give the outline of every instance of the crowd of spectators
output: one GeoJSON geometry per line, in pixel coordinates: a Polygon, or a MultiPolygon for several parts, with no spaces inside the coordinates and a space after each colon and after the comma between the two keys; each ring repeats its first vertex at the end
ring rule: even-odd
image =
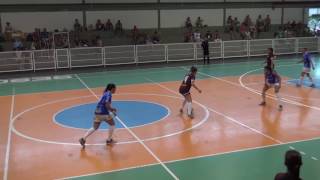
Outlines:
{"type": "MultiPolygon", "coordinates": [[[[14,50],[32,49],[33,50],[53,48],[83,47],[92,46],[104,46],[104,42],[107,38],[102,38],[100,32],[107,32],[111,34],[115,37],[122,37],[131,39],[131,44],[155,44],[160,43],[160,33],[156,30],[149,34],[140,30],[138,26],[134,25],[131,30],[124,31],[121,20],[113,22],[109,19],[105,21],[98,19],[94,25],[89,25],[85,27],[81,24],[78,19],[75,19],[73,27],[71,30],[63,29],[62,31],[56,30],[52,32],[48,32],[46,28],[35,28],[34,32],[26,34],[19,31],[15,31],[10,22],[6,22],[3,33],[0,32],[0,42],[3,41],[12,42],[14,50]],[[95,38],[88,38],[88,36],[81,36],[81,34],[89,32],[96,32],[95,38]]],[[[184,42],[200,42],[205,38],[209,41],[214,42],[218,42],[224,39],[234,40],[238,39],[249,40],[259,38],[259,35],[263,32],[271,32],[271,19],[269,15],[263,16],[259,15],[254,24],[249,14],[242,21],[241,23],[237,17],[229,16],[226,21],[224,30],[218,29],[211,31],[201,17],[197,17],[193,23],[191,18],[187,17],[184,23],[184,42]]],[[[279,27],[277,31],[273,34],[275,38],[288,38],[298,36],[303,36],[310,33],[309,27],[301,22],[297,22],[293,20],[279,27]]]]}

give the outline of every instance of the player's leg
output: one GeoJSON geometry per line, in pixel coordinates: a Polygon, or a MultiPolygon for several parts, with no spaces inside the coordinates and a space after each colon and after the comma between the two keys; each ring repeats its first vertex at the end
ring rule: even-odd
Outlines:
{"type": "Polygon", "coordinates": [[[187,103],[186,102],[187,106],[187,115],[191,118],[193,118],[193,114],[192,103],[192,98],[190,93],[186,94],[185,96],[187,103]]]}
{"type": "Polygon", "coordinates": [[[302,72],[301,73],[300,80],[298,84],[297,82],[297,87],[300,87],[302,85],[305,73],[304,71],[302,72]]]}
{"type": "Polygon", "coordinates": [[[113,140],[113,137],[112,139],[115,130],[115,126],[114,117],[115,117],[113,113],[109,113],[111,114],[107,117],[106,121],[109,125],[108,137],[106,141],[106,144],[109,145],[115,143],[117,142],[113,140]]]}
{"type": "Polygon", "coordinates": [[[275,94],[277,99],[278,107],[278,108],[280,112],[283,108],[283,106],[281,102],[281,98],[279,94],[280,88],[279,84],[278,86],[277,84],[274,88],[275,90],[275,94]]]}
{"type": "Polygon", "coordinates": [[[266,92],[269,88],[270,87],[266,84],[265,84],[262,91],[262,101],[259,105],[263,106],[266,105],[266,92]]]}
{"type": "Polygon", "coordinates": [[[181,109],[180,108],[180,113],[183,113],[183,110],[187,102],[187,100],[185,96],[184,97],[184,98],[181,109]]]}
{"type": "Polygon", "coordinates": [[[306,73],[306,74],[309,79],[311,83],[310,87],[315,87],[314,81],[313,80],[310,74],[311,73],[306,73]]]}
{"type": "Polygon", "coordinates": [[[84,136],[85,137],[82,137],[79,141],[83,148],[85,148],[86,139],[98,129],[101,123],[101,121],[98,116],[95,116],[95,119],[93,123],[93,127],[88,130],[84,136]]]}

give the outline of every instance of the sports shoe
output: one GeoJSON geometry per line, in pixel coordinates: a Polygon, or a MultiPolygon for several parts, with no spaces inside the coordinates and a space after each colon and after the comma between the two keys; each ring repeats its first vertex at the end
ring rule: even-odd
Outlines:
{"type": "Polygon", "coordinates": [[[259,104],[261,106],[265,106],[266,104],[266,102],[264,101],[259,104]]]}
{"type": "Polygon", "coordinates": [[[85,146],[86,140],[84,138],[80,138],[82,139],[79,139],[79,142],[84,150],[85,146]]]}
{"type": "Polygon", "coordinates": [[[281,105],[279,105],[278,110],[281,111],[283,110],[283,106],[281,105]]]}
{"type": "Polygon", "coordinates": [[[182,114],[183,113],[183,109],[182,108],[178,111],[182,114]]]}
{"type": "Polygon", "coordinates": [[[112,139],[108,139],[107,141],[106,139],[106,144],[109,145],[115,144],[116,142],[116,141],[112,139]]]}
{"type": "Polygon", "coordinates": [[[191,111],[191,114],[188,114],[188,116],[191,120],[192,119],[194,118],[193,108],[191,111]]]}
{"type": "Polygon", "coordinates": [[[314,88],[315,86],[315,84],[311,84],[310,87],[314,88]]]}

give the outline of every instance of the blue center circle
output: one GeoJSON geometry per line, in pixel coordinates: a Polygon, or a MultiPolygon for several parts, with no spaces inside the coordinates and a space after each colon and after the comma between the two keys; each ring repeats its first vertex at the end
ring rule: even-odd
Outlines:
{"type": "MultiPolygon", "coordinates": [[[[117,115],[125,124],[126,126],[130,127],[134,127],[149,124],[162,119],[169,115],[169,109],[159,104],[149,102],[139,101],[113,101],[111,105],[118,110],[117,115]]],[[[63,110],[56,114],[54,118],[55,122],[65,127],[74,128],[87,129],[91,128],[93,124],[94,112],[96,107],[96,103],[90,103],[71,107],[63,110]]],[[[108,129],[108,125],[105,123],[101,123],[100,129],[108,129]]],[[[116,128],[123,128],[120,122],[116,122],[116,128]]]]}

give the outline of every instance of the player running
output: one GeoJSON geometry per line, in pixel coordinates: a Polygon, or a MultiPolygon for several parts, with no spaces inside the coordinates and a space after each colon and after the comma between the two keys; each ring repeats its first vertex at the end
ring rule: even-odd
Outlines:
{"type": "Polygon", "coordinates": [[[310,75],[311,67],[314,71],[315,68],[310,56],[310,55],[307,48],[304,48],[303,51],[303,58],[302,60],[297,63],[299,63],[303,62],[304,66],[302,71],[301,74],[300,81],[301,82],[297,83],[297,87],[300,87],[302,85],[303,81],[305,75],[308,75],[307,76],[311,82],[310,88],[311,87],[315,87],[315,85],[311,76],[310,75]]]}

